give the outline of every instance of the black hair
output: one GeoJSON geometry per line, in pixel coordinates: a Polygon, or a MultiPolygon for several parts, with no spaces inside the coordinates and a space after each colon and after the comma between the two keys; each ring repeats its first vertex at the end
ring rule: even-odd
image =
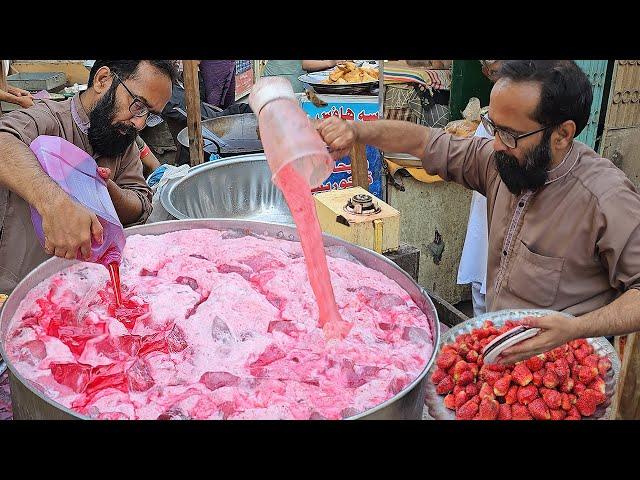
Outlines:
{"type": "Polygon", "coordinates": [[[106,66],[117,74],[119,78],[123,81],[130,77],[134,76],[141,62],[147,62],[166,75],[170,78],[173,84],[178,76],[176,61],[172,60],[96,60],[90,71],[88,82],[88,87],[92,86],[97,70],[102,67],[106,66]]]}
{"type": "Polygon", "coordinates": [[[592,87],[587,76],[573,60],[510,60],[503,61],[499,74],[500,79],[506,78],[516,82],[538,82],[541,86],[541,92],[540,101],[534,115],[536,121],[545,126],[557,125],[571,119],[576,125],[576,137],[588,123],[593,96],[592,87]]]}

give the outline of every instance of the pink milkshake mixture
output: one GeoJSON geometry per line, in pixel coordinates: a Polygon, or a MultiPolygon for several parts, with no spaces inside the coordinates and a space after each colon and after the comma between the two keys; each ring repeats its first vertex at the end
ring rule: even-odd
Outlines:
{"type": "Polygon", "coordinates": [[[44,394],[63,405],[89,417],[105,419],[338,419],[351,416],[384,402],[417,378],[432,354],[433,342],[429,320],[403,289],[382,274],[350,260],[338,252],[326,257],[339,314],[351,327],[344,339],[325,339],[300,243],[236,232],[202,229],[179,231],[156,236],[130,236],[127,241],[120,270],[122,282],[122,305],[116,307],[108,271],[101,265],[84,263],[73,265],[41,283],[25,297],[12,321],[4,345],[16,369],[44,394]]]}

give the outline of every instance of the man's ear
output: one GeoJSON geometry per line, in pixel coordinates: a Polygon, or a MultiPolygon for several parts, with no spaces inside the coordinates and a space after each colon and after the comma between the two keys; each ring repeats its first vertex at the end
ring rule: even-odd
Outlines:
{"type": "Polygon", "coordinates": [[[104,65],[103,67],[99,68],[95,75],[92,87],[96,94],[101,94],[109,89],[113,80],[113,77],[109,67],[104,65]]]}
{"type": "Polygon", "coordinates": [[[554,133],[553,146],[562,149],[568,148],[573,140],[575,136],[576,130],[576,123],[572,120],[567,120],[559,125],[554,133]]]}

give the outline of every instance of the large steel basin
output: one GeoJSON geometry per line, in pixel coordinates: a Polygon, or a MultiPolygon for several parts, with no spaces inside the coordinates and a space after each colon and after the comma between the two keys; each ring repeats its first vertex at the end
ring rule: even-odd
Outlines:
{"type": "MultiPolygon", "coordinates": [[[[428,371],[434,360],[440,341],[440,333],[437,312],[425,290],[397,265],[383,256],[372,251],[349,243],[331,235],[323,234],[325,246],[342,246],[362,264],[382,273],[399,284],[411,297],[417,305],[430,319],[430,325],[434,343],[434,348],[431,356],[418,377],[400,392],[385,402],[348,419],[421,419],[422,415],[428,371]]],[[[6,361],[9,372],[14,419],[90,419],[88,417],[77,413],[46,397],[18,372],[8,357],[4,348],[4,343],[10,322],[20,303],[30,290],[44,280],[76,262],[53,257],[40,265],[21,281],[8,298],[0,313],[0,353],[6,361]]],[[[221,230],[238,229],[261,235],[275,237],[295,241],[299,240],[297,230],[292,226],[252,221],[208,219],[210,220],[190,220],[170,221],[132,227],[125,230],[127,236],[136,234],[157,235],[179,230],[199,228],[208,228],[221,230]]]]}

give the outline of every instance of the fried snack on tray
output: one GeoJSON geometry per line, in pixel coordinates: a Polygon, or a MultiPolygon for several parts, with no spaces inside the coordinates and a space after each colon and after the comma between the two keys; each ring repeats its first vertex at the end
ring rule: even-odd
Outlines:
{"type": "Polygon", "coordinates": [[[344,64],[340,64],[336,66],[327,79],[321,82],[325,84],[342,84],[355,83],[374,82],[378,80],[379,76],[379,71],[375,68],[364,68],[358,67],[352,62],[347,62],[344,64]]]}

